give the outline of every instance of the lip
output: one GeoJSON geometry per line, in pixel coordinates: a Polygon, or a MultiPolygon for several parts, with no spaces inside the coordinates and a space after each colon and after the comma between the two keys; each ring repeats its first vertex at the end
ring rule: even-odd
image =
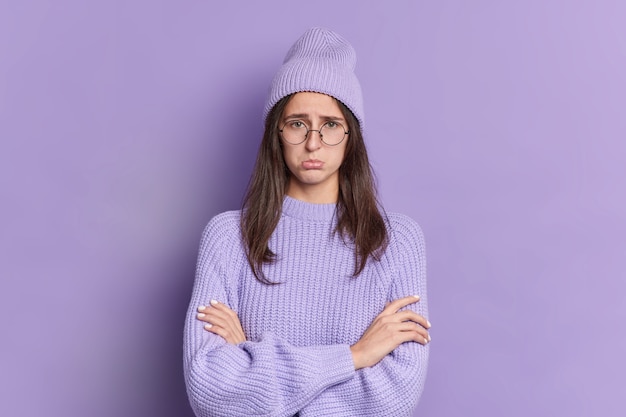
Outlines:
{"type": "Polygon", "coordinates": [[[302,167],[307,170],[320,169],[324,166],[324,162],[319,160],[314,159],[310,159],[302,162],[302,167]]]}

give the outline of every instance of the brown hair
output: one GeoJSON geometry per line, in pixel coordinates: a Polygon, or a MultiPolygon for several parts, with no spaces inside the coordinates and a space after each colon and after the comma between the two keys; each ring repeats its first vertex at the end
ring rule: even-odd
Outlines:
{"type": "MultiPolygon", "coordinates": [[[[276,284],[266,278],[262,270],[263,264],[275,262],[277,256],[269,249],[268,242],[280,219],[283,201],[290,175],[289,170],[284,161],[281,141],[279,134],[279,125],[284,109],[293,94],[283,98],[272,108],[266,119],[264,133],[248,188],[244,199],[241,220],[241,231],[249,263],[256,278],[265,284],[276,284]]],[[[369,257],[379,260],[388,243],[388,234],[377,197],[374,177],[369,161],[359,122],[350,110],[341,101],[337,102],[348,124],[349,135],[343,162],[339,169],[339,192],[337,204],[337,224],[335,232],[339,232],[343,239],[349,238],[354,244],[355,258],[355,268],[353,276],[358,276],[363,270],[369,257]]]]}

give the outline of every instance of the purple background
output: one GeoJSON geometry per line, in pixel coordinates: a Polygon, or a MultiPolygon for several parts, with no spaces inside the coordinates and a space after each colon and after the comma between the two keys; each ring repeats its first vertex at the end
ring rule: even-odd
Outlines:
{"type": "Polygon", "coordinates": [[[365,94],[368,145],[387,210],[407,213],[420,222],[427,236],[432,334],[430,374],[416,416],[623,416],[626,366],[626,186],[626,3],[620,0],[441,1],[340,2],[246,1],[32,1],[0,3],[0,168],[1,204],[0,255],[2,347],[0,358],[0,416],[191,416],[184,390],[181,347],[183,318],[192,284],[197,247],[203,226],[216,212],[239,207],[261,133],[261,114],[267,88],[288,47],[308,26],[319,25],[336,29],[354,44],[359,58],[357,69],[365,94]]]}

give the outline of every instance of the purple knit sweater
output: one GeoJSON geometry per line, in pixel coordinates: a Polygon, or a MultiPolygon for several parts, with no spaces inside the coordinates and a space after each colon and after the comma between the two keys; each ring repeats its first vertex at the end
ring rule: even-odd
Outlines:
{"type": "Polygon", "coordinates": [[[363,272],[356,278],[351,276],[354,269],[353,245],[332,232],[336,224],[334,204],[310,204],[285,196],[281,218],[268,245],[278,256],[277,263],[263,267],[267,277],[280,285],[265,285],[255,279],[248,264],[241,241],[238,211],[225,212],[214,217],[204,230],[198,259],[195,283],[186,320],[184,342],[184,366],[187,389],[191,404],[197,416],[409,416],[421,395],[426,375],[428,347],[412,342],[402,344],[375,366],[355,371],[349,347],[357,341],[388,301],[411,295],[420,295],[422,300],[408,307],[427,318],[426,276],[424,240],[419,226],[407,216],[388,213],[390,244],[381,261],[369,260],[363,272]],[[223,302],[238,313],[248,341],[235,346],[226,343],[222,338],[203,329],[203,323],[195,318],[198,306],[207,304],[213,299],[223,302]]]}

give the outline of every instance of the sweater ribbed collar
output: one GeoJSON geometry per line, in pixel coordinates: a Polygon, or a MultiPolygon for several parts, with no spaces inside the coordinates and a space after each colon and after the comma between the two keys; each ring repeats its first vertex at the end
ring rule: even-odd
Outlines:
{"type": "Polygon", "coordinates": [[[321,221],[331,221],[335,217],[336,203],[324,204],[320,204],[310,203],[287,196],[285,196],[283,202],[282,213],[287,216],[304,220],[321,221]]]}

